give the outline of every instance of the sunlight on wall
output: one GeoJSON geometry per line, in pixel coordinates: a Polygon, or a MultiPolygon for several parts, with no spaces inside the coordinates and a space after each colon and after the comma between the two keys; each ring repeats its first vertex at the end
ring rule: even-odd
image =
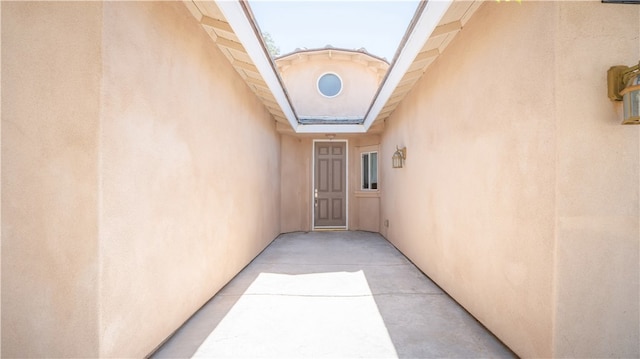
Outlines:
{"type": "Polygon", "coordinates": [[[397,354],[363,272],[340,272],[293,275],[269,273],[261,273],[249,287],[197,350],[193,357],[337,357],[398,358],[397,354]]]}

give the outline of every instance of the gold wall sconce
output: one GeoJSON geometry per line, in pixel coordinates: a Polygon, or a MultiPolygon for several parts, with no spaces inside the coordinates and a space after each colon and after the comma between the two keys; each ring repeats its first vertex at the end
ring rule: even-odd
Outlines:
{"type": "Polygon", "coordinates": [[[623,101],[623,120],[622,124],[640,124],[640,63],[632,67],[624,66],[613,66],[608,70],[607,75],[608,97],[614,101],[623,101]]]}
{"type": "Polygon", "coordinates": [[[403,163],[406,158],[406,147],[401,148],[401,149],[396,146],[396,150],[392,158],[392,167],[395,168],[403,168],[403,163]]]}

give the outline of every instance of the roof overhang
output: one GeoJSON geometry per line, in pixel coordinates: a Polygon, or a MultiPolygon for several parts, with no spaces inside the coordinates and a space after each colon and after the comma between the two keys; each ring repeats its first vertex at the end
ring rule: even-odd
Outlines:
{"type": "Polygon", "coordinates": [[[242,0],[224,0],[208,1],[184,0],[186,6],[208,33],[240,75],[277,121],[279,130],[286,124],[294,133],[365,133],[387,118],[410,91],[429,65],[437,58],[469,19],[481,4],[481,0],[433,0],[426,2],[421,2],[386,75],[369,108],[362,124],[301,124],[292,105],[274,61],[269,55],[255,20],[247,4],[242,0]]]}
{"type": "Polygon", "coordinates": [[[243,2],[239,0],[216,1],[220,10],[240,41],[268,87],[292,128],[297,132],[298,120],[281,80],[275,68],[275,64],[268,54],[263,41],[256,24],[243,2]]]}
{"type": "Polygon", "coordinates": [[[381,87],[376,95],[364,121],[364,126],[367,130],[378,117],[397,87],[420,52],[428,39],[454,0],[439,0],[420,3],[413,22],[410,26],[404,41],[399,45],[401,46],[381,87]]]}

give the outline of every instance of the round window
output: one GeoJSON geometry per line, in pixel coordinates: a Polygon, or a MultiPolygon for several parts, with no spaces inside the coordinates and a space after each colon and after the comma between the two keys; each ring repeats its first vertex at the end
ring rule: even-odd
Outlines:
{"type": "Polygon", "coordinates": [[[339,76],[335,74],[331,73],[326,73],[319,78],[317,86],[321,94],[327,97],[334,97],[340,94],[342,87],[342,82],[339,76]]]}

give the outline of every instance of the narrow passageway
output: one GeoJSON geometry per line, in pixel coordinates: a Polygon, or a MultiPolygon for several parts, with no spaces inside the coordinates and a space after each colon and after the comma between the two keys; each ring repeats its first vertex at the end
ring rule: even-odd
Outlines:
{"type": "Polygon", "coordinates": [[[261,254],[195,315],[154,354],[154,358],[198,357],[217,358],[241,357],[246,358],[317,358],[322,357],[345,358],[429,358],[514,357],[513,353],[465,311],[380,235],[375,233],[342,231],[333,232],[291,233],[281,235],[261,254]]]}

